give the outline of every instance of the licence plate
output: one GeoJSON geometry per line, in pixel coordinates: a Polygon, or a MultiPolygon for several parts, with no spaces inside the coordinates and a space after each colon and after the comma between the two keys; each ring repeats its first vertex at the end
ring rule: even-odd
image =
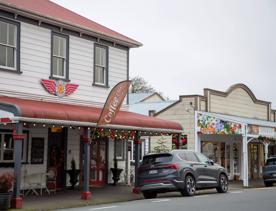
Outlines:
{"type": "Polygon", "coordinates": [[[276,177],[276,174],[272,174],[273,177],[276,177]]]}
{"type": "Polygon", "coordinates": [[[150,169],[149,174],[157,174],[158,172],[158,170],[151,170],[150,169]]]}

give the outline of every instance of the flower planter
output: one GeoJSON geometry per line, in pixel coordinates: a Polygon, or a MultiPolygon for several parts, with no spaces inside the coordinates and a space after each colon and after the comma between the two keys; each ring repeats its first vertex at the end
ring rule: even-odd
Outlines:
{"type": "Polygon", "coordinates": [[[124,169],[115,168],[111,168],[111,173],[112,171],[113,177],[112,178],[114,182],[113,184],[115,187],[117,183],[120,179],[120,175],[123,170],[124,169]]]}
{"type": "Polygon", "coordinates": [[[78,179],[80,171],[81,170],[74,169],[76,170],[66,170],[66,171],[70,177],[70,179],[71,189],[74,190],[75,188],[76,183],[79,181],[79,177],[78,179]]]}
{"type": "Polygon", "coordinates": [[[0,210],[8,210],[10,208],[11,200],[11,193],[0,193],[0,210]]]}

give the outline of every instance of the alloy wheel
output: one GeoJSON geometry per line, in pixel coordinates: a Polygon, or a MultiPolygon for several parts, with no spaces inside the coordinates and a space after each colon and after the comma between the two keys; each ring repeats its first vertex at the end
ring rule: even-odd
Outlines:
{"type": "Polygon", "coordinates": [[[187,176],[186,181],[186,189],[189,194],[190,195],[194,195],[195,191],[195,182],[193,177],[189,176],[187,176]]]}
{"type": "Polygon", "coordinates": [[[228,181],[226,177],[224,176],[226,175],[221,175],[220,179],[221,189],[224,191],[222,192],[226,192],[228,189],[228,181]]]}

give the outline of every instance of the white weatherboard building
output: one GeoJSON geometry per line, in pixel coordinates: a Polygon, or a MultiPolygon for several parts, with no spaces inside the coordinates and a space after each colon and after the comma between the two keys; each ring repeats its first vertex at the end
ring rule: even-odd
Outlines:
{"type": "MultiPolygon", "coordinates": [[[[127,112],[127,99],[123,103],[122,108],[112,124],[97,129],[92,140],[90,131],[94,131],[97,122],[102,108],[111,89],[119,82],[129,78],[129,49],[141,46],[141,43],[105,27],[47,0],[40,0],[37,4],[30,0],[0,0],[0,7],[0,170],[0,174],[4,172],[14,173],[15,179],[12,204],[14,208],[22,208],[22,200],[21,193],[25,190],[32,191],[36,194],[40,194],[36,189],[65,189],[69,184],[69,172],[72,160],[76,162],[76,167],[80,172],[80,184],[83,189],[82,198],[87,199],[91,198],[90,187],[103,185],[112,182],[112,177],[110,169],[113,165],[113,158],[117,158],[119,168],[125,169],[125,140],[135,140],[135,146],[139,149],[139,137],[150,132],[175,134],[182,131],[181,124],[127,112]],[[49,187],[47,181],[50,176],[53,182],[49,187]]],[[[120,177],[123,179],[124,171],[120,177]]]]}
{"type": "Polygon", "coordinates": [[[155,116],[160,118],[179,122],[183,127],[184,133],[188,135],[188,149],[202,152],[209,157],[226,168],[231,179],[243,180],[244,186],[248,186],[248,179],[262,178],[262,168],[266,158],[276,154],[276,124],[275,120],[276,116],[276,111],[271,108],[271,103],[257,99],[250,89],[245,84],[237,84],[232,86],[225,92],[208,89],[204,89],[204,95],[192,95],[180,96],[178,101],[164,109],[158,112],[155,116]]]}

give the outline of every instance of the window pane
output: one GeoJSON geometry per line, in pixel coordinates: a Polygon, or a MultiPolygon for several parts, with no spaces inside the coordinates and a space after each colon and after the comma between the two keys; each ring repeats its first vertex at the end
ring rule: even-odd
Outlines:
{"type": "Polygon", "coordinates": [[[95,57],[96,55],[95,62],[96,64],[100,66],[106,67],[106,50],[105,48],[97,47],[96,48],[96,52],[95,57]]]}
{"type": "Polygon", "coordinates": [[[198,162],[198,160],[193,152],[187,152],[185,153],[186,155],[186,159],[189,161],[198,162]]]}
{"type": "Polygon", "coordinates": [[[95,55],[95,63],[96,65],[100,65],[100,49],[101,48],[97,47],[94,49],[96,50],[95,55]]]}
{"type": "Polygon", "coordinates": [[[60,41],[59,49],[59,53],[61,53],[58,55],[64,58],[66,58],[66,39],[65,38],[61,38],[60,36],[59,40],[60,38],[59,42],[60,41]]]}
{"type": "Polygon", "coordinates": [[[107,50],[103,49],[101,51],[101,65],[105,67],[106,67],[106,51],[107,50]]]}
{"type": "Polygon", "coordinates": [[[9,24],[9,31],[8,36],[9,34],[8,39],[9,39],[8,42],[9,45],[16,46],[16,26],[11,24],[9,24]]]}
{"type": "Polygon", "coordinates": [[[53,75],[59,76],[63,77],[64,75],[64,59],[55,57],[53,57],[53,75]]]}
{"type": "Polygon", "coordinates": [[[13,160],[13,150],[4,150],[3,155],[3,160],[13,160]]]}
{"type": "Polygon", "coordinates": [[[0,21],[0,43],[5,44],[7,44],[7,30],[8,30],[7,28],[8,24],[0,21]]]}
{"type": "Polygon", "coordinates": [[[57,44],[59,43],[58,38],[57,36],[53,36],[53,55],[59,56],[57,55],[59,55],[58,52],[59,45],[57,44]]]}
{"type": "Polygon", "coordinates": [[[95,74],[95,82],[98,83],[105,84],[105,76],[104,69],[105,68],[101,67],[96,66],[95,69],[96,67],[95,74]]]}
{"type": "Polygon", "coordinates": [[[116,157],[123,158],[124,156],[124,142],[119,140],[117,140],[116,142],[115,140],[116,148],[115,146],[116,150],[116,157]]]}
{"type": "Polygon", "coordinates": [[[12,136],[11,134],[5,134],[4,137],[4,141],[3,150],[4,148],[3,155],[3,159],[6,160],[13,160],[13,148],[14,148],[12,136]]]}
{"type": "Polygon", "coordinates": [[[0,56],[0,66],[6,66],[6,47],[5,47],[1,45],[0,46],[0,53],[1,51],[0,56]]]}
{"type": "Polygon", "coordinates": [[[196,153],[197,157],[198,157],[200,162],[206,163],[209,159],[204,155],[200,153],[196,153]]]}
{"type": "Polygon", "coordinates": [[[14,48],[8,47],[7,48],[7,66],[10,67],[15,67],[14,56],[14,48]]]}

